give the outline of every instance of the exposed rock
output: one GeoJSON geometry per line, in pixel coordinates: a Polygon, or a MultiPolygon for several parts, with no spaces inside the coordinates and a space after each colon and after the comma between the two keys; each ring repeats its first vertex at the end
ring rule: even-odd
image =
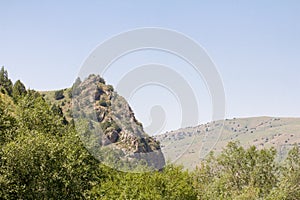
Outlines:
{"type": "Polygon", "coordinates": [[[113,143],[117,142],[117,141],[119,137],[119,133],[115,130],[112,131],[106,134],[108,139],[111,140],[109,141],[113,143]]]}
{"type": "Polygon", "coordinates": [[[74,95],[73,102],[74,108],[75,116],[78,116],[77,120],[91,120],[100,127],[97,133],[101,139],[102,146],[113,146],[113,147],[123,151],[125,157],[133,159],[143,160],[147,162],[148,166],[154,167],[161,170],[165,163],[164,157],[161,151],[160,144],[153,138],[149,136],[144,132],[142,124],[136,119],[132,110],[125,99],[117,94],[110,85],[106,85],[104,80],[99,76],[91,75],[79,85],[76,91],[80,91],[78,95],[74,95]]]}

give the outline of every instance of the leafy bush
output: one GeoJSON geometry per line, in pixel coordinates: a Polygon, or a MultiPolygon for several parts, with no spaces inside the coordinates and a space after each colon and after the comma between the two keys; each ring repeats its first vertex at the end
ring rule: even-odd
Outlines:
{"type": "Polygon", "coordinates": [[[114,89],[112,85],[107,85],[107,90],[111,92],[115,91],[114,90],[114,89]]]}
{"type": "Polygon", "coordinates": [[[59,100],[64,98],[64,91],[62,90],[57,90],[59,91],[55,91],[54,96],[55,100],[59,100]]]}
{"type": "Polygon", "coordinates": [[[107,121],[103,122],[102,121],[101,126],[102,130],[104,131],[110,127],[111,127],[111,122],[107,121]]]}

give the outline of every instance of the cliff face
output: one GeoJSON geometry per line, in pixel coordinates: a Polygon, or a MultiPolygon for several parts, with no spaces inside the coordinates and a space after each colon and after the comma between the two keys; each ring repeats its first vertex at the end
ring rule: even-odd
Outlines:
{"type": "Polygon", "coordinates": [[[165,162],[163,154],[162,154],[159,142],[145,133],[141,123],[137,121],[132,110],[126,100],[115,92],[111,85],[106,85],[104,80],[100,76],[90,75],[87,79],[73,87],[73,116],[75,120],[75,125],[81,124],[79,122],[85,121],[89,124],[88,128],[94,135],[94,143],[92,151],[97,153],[95,146],[99,147],[99,149],[119,152],[113,156],[119,157],[118,161],[131,160],[135,162],[146,162],[148,166],[160,169],[164,166],[165,162]]]}

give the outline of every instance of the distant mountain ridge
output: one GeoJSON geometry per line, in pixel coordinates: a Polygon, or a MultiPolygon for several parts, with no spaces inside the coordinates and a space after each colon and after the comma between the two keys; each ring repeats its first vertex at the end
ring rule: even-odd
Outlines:
{"type": "Polygon", "coordinates": [[[229,141],[239,141],[241,145],[247,147],[254,144],[257,148],[270,147],[274,147],[278,153],[278,160],[281,161],[286,156],[288,151],[295,143],[300,145],[300,118],[261,117],[254,117],[250,118],[241,118],[227,119],[223,121],[217,121],[204,124],[198,126],[185,128],[169,132],[156,136],[156,139],[161,142],[162,151],[166,157],[166,160],[174,161],[178,164],[182,164],[187,168],[192,169],[200,163],[200,152],[203,144],[207,150],[213,146],[212,150],[217,153],[221,151],[223,147],[225,147],[229,141]],[[211,141],[206,141],[206,145],[202,142],[206,134],[213,134],[218,137],[216,145],[211,141]]]}

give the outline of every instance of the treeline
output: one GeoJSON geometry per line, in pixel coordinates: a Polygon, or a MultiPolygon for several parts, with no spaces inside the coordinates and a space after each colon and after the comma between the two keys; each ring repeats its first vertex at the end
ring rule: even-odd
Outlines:
{"type": "Polygon", "coordinates": [[[216,156],[212,154],[193,171],[184,171],[182,167],[169,164],[161,171],[138,173],[130,173],[120,172],[107,167],[90,155],[80,140],[73,123],[66,121],[59,107],[53,105],[49,105],[39,93],[32,90],[27,90],[21,82],[13,84],[9,79],[6,70],[2,68],[0,74],[0,136],[0,199],[145,199],[178,199],[182,200],[205,199],[289,199],[293,200],[300,199],[300,154],[299,149],[296,145],[291,151],[283,164],[276,163],[276,153],[275,149],[265,149],[259,150],[254,147],[246,149],[236,143],[229,143],[222,153],[216,156]]]}

